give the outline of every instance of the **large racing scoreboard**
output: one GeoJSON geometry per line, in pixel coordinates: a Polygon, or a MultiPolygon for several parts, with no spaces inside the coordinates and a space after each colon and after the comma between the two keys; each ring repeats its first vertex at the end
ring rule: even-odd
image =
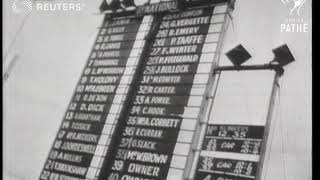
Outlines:
{"type": "MultiPolygon", "coordinates": [[[[193,144],[197,144],[195,137],[203,111],[206,107],[207,95],[211,90],[211,82],[213,78],[213,71],[218,62],[224,34],[228,23],[228,13],[232,12],[233,1],[224,0],[194,1],[151,1],[138,7],[136,1],[104,1],[100,7],[105,16],[92,49],[91,53],[82,73],[40,176],[40,180],[184,180],[190,175],[190,165],[194,163],[193,144]]],[[[262,137],[263,127],[213,125],[208,127],[203,145],[204,150],[243,152],[255,154],[260,152],[260,144],[262,137]],[[234,134],[239,135],[238,139],[229,139],[234,134]],[[221,145],[235,143],[232,148],[221,145]]],[[[217,164],[232,164],[232,169],[236,161],[219,159],[213,161],[212,157],[200,156],[195,179],[207,179],[216,176],[214,167],[221,172],[229,169],[219,169],[217,164]]],[[[252,177],[255,172],[255,163],[245,162],[247,166],[253,167],[247,177],[252,177]]]]}

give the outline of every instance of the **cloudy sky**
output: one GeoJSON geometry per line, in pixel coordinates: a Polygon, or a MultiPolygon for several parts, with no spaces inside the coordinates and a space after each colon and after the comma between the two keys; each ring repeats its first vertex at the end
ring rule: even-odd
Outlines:
{"type": "MultiPolygon", "coordinates": [[[[24,15],[12,13],[12,0],[4,0],[4,52],[8,52],[3,64],[8,65],[14,55],[18,54],[19,58],[4,88],[4,170],[7,179],[31,180],[37,179],[50,148],[83,67],[87,59],[103,16],[94,14],[98,11],[100,1],[85,0],[79,1],[86,5],[78,12],[40,12],[32,11],[28,19],[24,22],[24,15]],[[24,26],[16,38],[14,37],[23,22],[24,26]],[[14,44],[10,45],[13,40],[14,44]]],[[[268,161],[268,170],[263,179],[290,180],[311,180],[311,50],[311,0],[307,0],[300,11],[300,16],[295,15],[289,16],[289,5],[285,5],[279,0],[237,0],[233,16],[233,20],[229,27],[222,52],[226,52],[241,42],[248,50],[253,57],[248,64],[259,64],[269,62],[274,57],[271,50],[287,42],[296,59],[294,63],[287,66],[285,74],[280,81],[281,87],[275,126],[274,139],[270,150],[271,155],[268,161]],[[309,32],[281,32],[281,24],[288,24],[288,18],[307,24],[309,32]]],[[[217,103],[222,102],[221,108],[230,104],[235,107],[240,107],[243,102],[247,102],[246,108],[240,108],[236,112],[246,114],[248,119],[256,119],[259,110],[266,110],[266,96],[269,96],[270,82],[271,73],[261,73],[257,74],[247,73],[236,74],[232,73],[227,73],[222,75],[219,88],[228,90],[221,94],[217,103]],[[241,98],[232,98],[230,89],[245,93],[241,98]],[[253,96],[249,92],[256,92],[265,95],[253,96]],[[262,106],[253,106],[256,102],[261,102],[262,106]]],[[[222,55],[220,63],[225,65],[230,62],[222,55]]]]}

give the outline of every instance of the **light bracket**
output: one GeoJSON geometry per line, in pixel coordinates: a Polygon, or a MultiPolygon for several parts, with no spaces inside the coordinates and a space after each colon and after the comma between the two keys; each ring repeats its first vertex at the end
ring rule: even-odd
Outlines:
{"type": "Polygon", "coordinates": [[[282,74],[283,76],[284,71],[283,67],[279,64],[269,63],[268,64],[256,65],[247,65],[238,67],[232,66],[220,66],[214,69],[214,74],[218,72],[225,71],[237,71],[254,70],[273,70],[281,76],[282,74]]]}

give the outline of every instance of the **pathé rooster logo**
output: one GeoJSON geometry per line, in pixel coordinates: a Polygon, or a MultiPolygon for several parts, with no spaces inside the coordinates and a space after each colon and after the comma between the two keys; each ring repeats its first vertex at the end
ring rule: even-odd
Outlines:
{"type": "Polygon", "coordinates": [[[282,3],[291,5],[293,7],[290,10],[290,15],[294,14],[292,13],[296,11],[297,15],[300,15],[300,9],[304,4],[306,0],[281,0],[282,3]]]}

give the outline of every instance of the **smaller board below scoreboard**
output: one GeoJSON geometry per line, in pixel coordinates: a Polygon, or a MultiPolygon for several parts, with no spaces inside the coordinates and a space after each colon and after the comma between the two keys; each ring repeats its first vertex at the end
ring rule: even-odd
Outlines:
{"type": "Polygon", "coordinates": [[[252,180],[256,179],[257,172],[263,139],[264,133],[264,126],[234,125],[208,125],[203,142],[202,148],[198,162],[196,175],[195,179],[200,180],[252,180]]]}

